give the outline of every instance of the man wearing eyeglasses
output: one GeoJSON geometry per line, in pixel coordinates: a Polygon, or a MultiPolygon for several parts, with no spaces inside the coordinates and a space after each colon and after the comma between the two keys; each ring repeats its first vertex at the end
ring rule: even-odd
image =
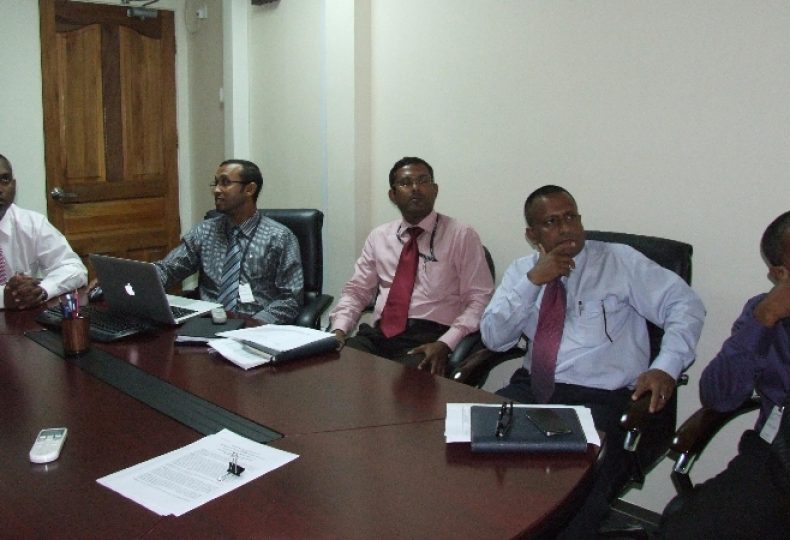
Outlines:
{"type": "Polygon", "coordinates": [[[23,209],[14,204],[16,189],[16,182],[10,161],[0,154],[0,309],[24,310],[40,306],[48,299],[83,286],[87,283],[87,270],[76,253],[72,250],[64,236],[39,213],[23,209]]]}
{"type": "Polygon", "coordinates": [[[346,345],[437,374],[444,375],[448,356],[465,335],[478,330],[480,317],[493,292],[493,282],[480,239],[474,229],[433,210],[439,187],[434,180],[432,167],[420,157],[405,157],[394,164],[389,175],[389,199],[401,212],[401,218],[378,227],[371,232],[356,263],[354,274],[344,287],[339,302],[330,315],[331,326],[341,346],[346,345]],[[375,299],[373,325],[361,324],[355,337],[347,337],[358,321],[362,312],[375,299]]]}
{"type": "Polygon", "coordinates": [[[263,215],[257,208],[257,201],[263,182],[260,168],[250,161],[234,159],[221,163],[210,186],[214,195],[216,209],[220,215],[206,219],[191,229],[182,239],[179,245],[162,260],[155,263],[166,288],[178,283],[194,273],[199,271],[199,292],[202,300],[222,303],[228,311],[250,316],[267,323],[288,324],[295,319],[303,302],[303,275],[298,240],[290,229],[263,215]]]}
{"type": "Polygon", "coordinates": [[[510,350],[524,334],[531,342],[531,356],[498,394],[525,403],[550,403],[589,406],[597,428],[607,433],[607,450],[589,498],[563,534],[567,538],[593,538],[617,486],[622,485],[629,469],[623,446],[625,432],[619,427],[619,418],[630,402],[651,391],[650,413],[662,410],[674,391],[677,378],[695,359],[695,349],[706,314],[701,300],[678,275],[658,265],[629,246],[587,240],[576,203],[570,193],[558,186],[546,185],[533,192],[525,201],[526,239],[538,252],[511,263],[481,320],[481,334],[489,350],[510,350]],[[664,329],[660,353],[649,367],[649,344],[645,319],[664,329]]]}

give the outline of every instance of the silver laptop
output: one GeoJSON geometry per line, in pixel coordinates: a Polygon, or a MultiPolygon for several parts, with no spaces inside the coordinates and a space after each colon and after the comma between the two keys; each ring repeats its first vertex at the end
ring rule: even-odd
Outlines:
{"type": "Polygon", "coordinates": [[[155,266],[151,263],[92,254],[89,257],[103,291],[109,311],[152,320],[159,323],[177,325],[188,319],[208,312],[222,304],[166,294],[155,266]]]}

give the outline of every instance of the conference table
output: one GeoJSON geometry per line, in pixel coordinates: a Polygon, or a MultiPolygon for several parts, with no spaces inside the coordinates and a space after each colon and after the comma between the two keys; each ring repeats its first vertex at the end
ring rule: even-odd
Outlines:
{"type": "Polygon", "coordinates": [[[473,454],[468,443],[445,444],[444,429],[447,403],[499,403],[501,399],[487,392],[349,348],[321,356],[244,371],[203,346],[178,344],[172,327],[110,344],[92,343],[92,350],[107,354],[171,386],[281,434],[270,446],[300,455],[297,459],[179,517],[158,515],[97,483],[96,479],[195,442],[204,435],[82,370],[74,361],[41,346],[34,338],[59,338],[35,323],[35,312],[0,312],[0,465],[5,486],[0,497],[0,521],[6,534],[16,537],[123,538],[529,538],[549,535],[566,519],[586,493],[600,448],[592,445],[582,454],[517,455],[473,454]],[[27,454],[40,428],[67,426],[70,432],[58,460],[46,465],[31,464],[27,454]]]}

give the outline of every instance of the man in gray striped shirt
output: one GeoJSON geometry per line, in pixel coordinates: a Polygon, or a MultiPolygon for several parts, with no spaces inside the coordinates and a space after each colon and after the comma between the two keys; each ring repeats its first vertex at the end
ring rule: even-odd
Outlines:
{"type": "Polygon", "coordinates": [[[223,303],[228,311],[248,315],[267,323],[290,324],[297,315],[303,303],[303,277],[298,240],[290,229],[263,215],[256,207],[263,180],[259,168],[252,162],[233,159],[220,164],[212,184],[216,210],[221,214],[202,221],[185,234],[179,245],[163,259],[155,263],[165,287],[172,286],[198,271],[200,299],[223,303]]]}

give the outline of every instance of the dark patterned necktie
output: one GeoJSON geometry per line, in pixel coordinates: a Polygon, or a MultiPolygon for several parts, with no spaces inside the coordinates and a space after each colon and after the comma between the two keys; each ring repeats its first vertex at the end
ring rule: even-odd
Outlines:
{"type": "Polygon", "coordinates": [[[557,356],[562,336],[566,309],[566,291],[559,277],[546,285],[540,307],[537,327],[533,345],[531,371],[531,384],[533,393],[539,402],[547,403],[553,393],[557,356]]]}
{"type": "Polygon", "coordinates": [[[0,285],[4,285],[8,282],[8,277],[6,263],[2,247],[0,247],[0,285]]]}
{"type": "Polygon", "coordinates": [[[238,227],[233,227],[231,234],[231,241],[228,247],[224,264],[222,276],[219,288],[218,302],[222,304],[227,311],[234,311],[238,303],[238,293],[241,265],[241,248],[239,240],[241,232],[238,227]]]}
{"type": "Polygon", "coordinates": [[[410,234],[410,238],[403,247],[386,303],[383,309],[380,322],[380,329],[387,338],[400,334],[405,330],[418,265],[419,255],[417,239],[423,231],[420,227],[410,227],[406,232],[410,234]]]}

